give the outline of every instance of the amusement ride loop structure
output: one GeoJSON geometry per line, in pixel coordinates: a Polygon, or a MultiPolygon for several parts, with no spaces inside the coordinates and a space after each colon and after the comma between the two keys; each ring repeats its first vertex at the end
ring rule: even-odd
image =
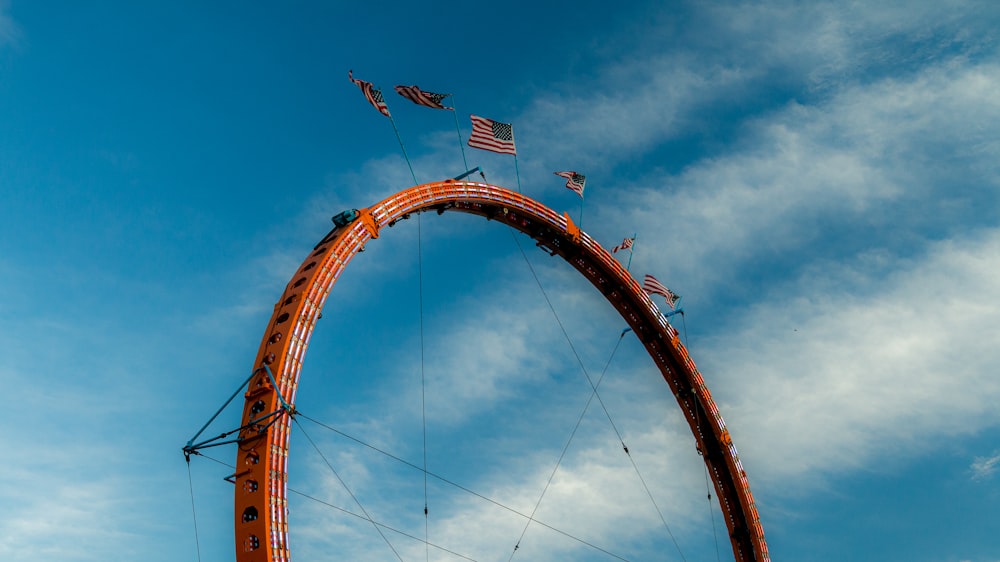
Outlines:
{"type": "Polygon", "coordinates": [[[746,476],[727,429],[703,379],[674,329],[632,276],[607,251],[565,216],[519,193],[488,184],[449,180],[410,187],[364,209],[347,211],[334,217],[335,227],[315,247],[295,273],[277,303],[262,340],[246,392],[238,443],[234,518],[237,562],[285,562],[290,560],[286,495],[290,428],[303,359],[314,328],[331,289],[352,257],[388,226],[415,213],[455,211],[482,216],[517,229],[534,239],[539,247],[561,257],[586,277],[621,314],[655,362],[686,418],[711,477],[725,519],[736,561],[769,561],[766,542],[746,476]]]}

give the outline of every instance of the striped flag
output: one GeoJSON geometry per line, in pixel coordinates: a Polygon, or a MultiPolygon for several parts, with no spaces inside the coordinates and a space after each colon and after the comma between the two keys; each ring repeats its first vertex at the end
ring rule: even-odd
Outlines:
{"type": "Polygon", "coordinates": [[[565,171],[563,172],[556,172],[553,174],[567,179],[566,187],[576,193],[582,198],[586,180],[585,176],[581,175],[574,171],[565,171]]]}
{"type": "Polygon", "coordinates": [[[416,104],[437,109],[453,110],[452,107],[443,106],[442,100],[452,94],[442,94],[423,91],[417,86],[408,86],[398,85],[394,88],[400,95],[416,104]]]}
{"type": "Polygon", "coordinates": [[[353,78],[353,71],[349,70],[349,79],[359,87],[369,102],[380,112],[384,115],[391,118],[391,116],[380,90],[373,87],[372,83],[365,81],[353,78]]]}
{"type": "Polygon", "coordinates": [[[642,289],[647,293],[651,295],[655,294],[662,296],[666,299],[666,302],[671,309],[674,309],[675,305],[680,299],[680,297],[674,293],[655,278],[652,275],[646,274],[643,282],[642,289]]]}
{"type": "Polygon", "coordinates": [[[619,251],[626,249],[631,249],[633,245],[635,238],[625,238],[620,244],[616,246],[612,249],[612,253],[616,253],[619,251]]]}
{"type": "Polygon", "coordinates": [[[489,119],[471,115],[472,125],[472,133],[468,142],[469,146],[493,152],[516,155],[516,150],[513,135],[512,125],[495,121],[489,119]]]}

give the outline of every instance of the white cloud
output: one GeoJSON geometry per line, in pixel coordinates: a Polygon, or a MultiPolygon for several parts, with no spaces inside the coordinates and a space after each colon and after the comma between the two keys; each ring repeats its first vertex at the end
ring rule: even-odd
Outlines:
{"type": "Polygon", "coordinates": [[[690,124],[690,114],[728,94],[747,80],[742,70],[710,65],[706,68],[690,57],[673,55],[643,60],[641,65],[625,65],[609,69],[602,86],[581,91],[560,92],[538,99],[520,120],[524,122],[525,136],[524,151],[528,154],[544,154],[547,160],[585,164],[593,169],[604,168],[676,136],[690,124]]]}
{"type": "MultiPolygon", "coordinates": [[[[433,447],[449,457],[442,475],[529,514],[590,391],[538,290],[519,257],[512,268],[520,271],[515,283],[493,281],[492,298],[452,302],[447,328],[428,341],[428,425],[430,432],[432,470],[443,462],[433,447]]],[[[685,549],[708,526],[702,462],[670,393],[645,356],[645,367],[634,367],[633,351],[623,353],[602,385],[602,395],[669,525],[685,549]]],[[[634,550],[649,540],[666,540],[662,524],[595,401],[539,513],[539,520],[618,552],[621,539],[631,541],[634,550]]],[[[365,441],[420,465],[419,433],[421,416],[412,362],[401,361],[392,350],[384,360],[390,365],[407,365],[381,382],[373,363],[351,391],[375,400],[354,406],[331,408],[326,420],[365,441]],[[360,389],[375,384],[374,394],[360,389]]],[[[432,478],[432,542],[481,560],[508,551],[524,527],[523,517],[464,495],[432,478]]],[[[623,324],[608,304],[565,264],[535,255],[535,269],[595,380],[600,374],[623,324]]],[[[324,446],[337,451],[335,466],[377,520],[418,537],[424,536],[419,514],[420,472],[403,466],[401,473],[369,450],[347,456],[334,440],[324,446]],[[367,470],[357,471],[362,456],[367,470]]],[[[295,552],[318,552],[328,548],[388,551],[381,537],[365,522],[299,500],[295,517],[295,552]],[[312,510],[328,510],[322,517],[312,510]]],[[[579,552],[580,543],[540,526],[531,527],[523,547],[535,560],[561,559],[579,552]]],[[[336,485],[323,464],[313,460],[309,466],[293,465],[292,487],[324,482],[319,498],[337,498],[336,504],[352,510],[353,501],[336,485]]],[[[416,541],[387,531],[396,548],[423,550],[416,541]]],[[[303,441],[295,440],[293,458],[312,455],[303,441]]],[[[511,269],[511,261],[498,260],[497,267],[511,269]]]]}
{"type": "Polygon", "coordinates": [[[68,444],[53,436],[47,438],[34,434],[38,442],[28,443],[21,439],[4,444],[11,452],[5,471],[5,485],[0,491],[0,499],[7,508],[0,517],[0,525],[5,531],[0,537],[0,557],[9,562],[32,562],[42,560],[86,561],[97,558],[142,557],[149,536],[170,526],[170,519],[185,514],[175,503],[160,501],[157,509],[149,510],[147,492],[153,482],[166,483],[157,469],[147,474],[148,480],[129,471],[136,463],[123,448],[110,447],[96,439],[89,443],[84,438],[68,444]]]}
{"type": "MultiPolygon", "coordinates": [[[[627,457],[604,432],[581,433],[568,452],[536,514],[538,522],[529,526],[519,552],[533,560],[579,559],[595,550],[577,540],[581,539],[633,560],[648,557],[649,542],[675,549],[627,457]]],[[[455,489],[432,477],[430,484],[430,542],[480,560],[508,555],[522,532],[544,486],[554,468],[558,450],[531,450],[489,459],[488,467],[469,481],[459,482],[514,510],[521,515],[455,489]]],[[[704,470],[692,449],[688,434],[676,427],[655,426],[629,434],[630,449],[666,521],[683,551],[691,553],[692,542],[702,541],[708,518],[704,493],[704,470]]],[[[366,502],[366,508],[378,522],[420,538],[424,536],[421,508],[420,476],[418,471],[383,472],[384,464],[367,459],[366,466],[375,466],[378,474],[351,479],[352,493],[366,502]]],[[[335,547],[341,552],[388,551],[381,537],[367,523],[317,504],[297,501],[300,507],[293,511],[293,545],[300,554],[335,547]]],[[[316,495],[360,514],[350,497],[318,462],[313,462],[309,483],[321,482],[323,490],[316,495]]],[[[424,547],[412,539],[386,531],[395,548],[410,552],[404,559],[416,556],[424,547]]],[[[350,460],[338,459],[338,470],[351,473],[358,459],[352,454],[350,460]]]]}
{"type": "Polygon", "coordinates": [[[973,480],[984,480],[993,476],[1000,464],[1000,451],[989,457],[977,457],[970,467],[973,473],[973,480]]]}
{"type": "Polygon", "coordinates": [[[826,251],[840,247],[857,252],[883,248],[898,253],[900,243],[914,243],[917,228],[962,229],[984,221],[982,203],[997,206],[998,198],[982,191],[986,185],[1000,185],[1000,146],[983,123],[1000,123],[1000,102],[990,93],[1000,87],[1000,68],[992,65],[954,68],[942,64],[908,80],[887,79],[865,87],[850,87],[820,106],[791,105],[771,115],[748,122],[743,138],[732,153],[699,161],[674,178],[647,176],[647,185],[620,197],[615,208],[597,208],[596,229],[607,230],[611,224],[640,232],[635,265],[698,284],[699,293],[707,296],[755,262],[793,257],[809,264],[811,247],[826,251]],[[644,240],[655,242],[657,251],[645,251],[644,240]],[[859,233],[869,233],[864,239],[851,239],[859,233]]]}
{"type": "Polygon", "coordinates": [[[741,284],[741,275],[769,276],[754,263],[785,259],[797,282],[770,287],[759,282],[758,306],[740,312],[746,320],[729,320],[736,331],[715,336],[707,357],[725,402],[723,413],[735,420],[734,434],[749,442],[748,452],[770,480],[860,467],[878,452],[908,453],[919,449],[921,438],[959,434],[998,423],[988,405],[998,397],[988,366],[998,358],[981,337],[997,319],[995,287],[997,236],[993,230],[976,232],[998,200],[982,188],[999,184],[1000,146],[989,133],[1000,120],[1000,105],[991,93],[1000,87],[1000,69],[991,64],[960,64],[961,60],[946,60],[908,76],[846,87],[817,106],[795,104],[749,122],[735,152],[695,163],[676,178],[648,181],[659,188],[634,190],[627,212],[600,209],[597,224],[635,224],[642,240],[655,241],[658,251],[637,252],[636,268],[671,273],[662,277],[682,280],[681,291],[696,285],[696,304],[741,284]],[[815,254],[811,250],[837,248],[827,241],[853,224],[870,236],[842,243],[841,255],[815,254]],[[932,243],[920,232],[930,225],[958,238],[932,243]],[[775,332],[770,326],[787,327],[795,333],[775,332]]]}
{"type": "MultiPolygon", "coordinates": [[[[735,284],[762,259],[789,258],[788,280],[726,322],[696,352],[745,457],[751,478],[768,484],[810,485],[812,476],[855,469],[882,455],[905,456],[942,439],[998,423],[993,409],[1000,390],[989,374],[998,357],[982,337],[998,319],[996,288],[1000,235],[952,218],[970,215],[961,200],[966,181],[995,187],[1000,148],[992,134],[1000,116],[998,67],[968,59],[982,44],[967,44],[946,58],[942,44],[960,37],[970,20],[948,15],[957,7],[929,3],[914,7],[864,8],[827,3],[818,7],[743,4],[712,15],[714,25],[729,44],[720,57],[653,56],[607,68],[582,94],[568,88],[539,98],[523,115],[519,145],[527,154],[554,161],[585,154],[594,168],[627,164],[645,148],[696,129],[710,108],[739,98],[773,76],[808,85],[816,99],[782,102],[738,124],[736,145],[691,163],[674,178],[654,170],[635,184],[619,208],[587,209],[597,233],[623,226],[640,230],[637,266],[670,273],[702,294],[686,299],[707,302],[735,284]],[[852,224],[877,234],[831,258],[812,252],[852,224]],[[950,241],[930,242],[918,229],[947,211],[950,241]],[[892,65],[910,65],[895,77],[868,78],[866,71],[892,65]],[[897,40],[920,49],[894,49],[897,40]]],[[[436,421],[459,425],[511,398],[515,386],[532,384],[531,368],[548,369],[556,359],[532,354],[533,326],[547,323],[547,313],[517,297],[535,289],[522,283],[499,299],[506,307],[478,306],[472,316],[482,323],[461,321],[442,333],[442,341],[460,342],[436,358],[430,381],[445,391],[434,395],[436,421]]],[[[520,530],[518,517],[476,509],[467,497],[447,506],[433,537],[474,536],[494,552],[520,530]]],[[[590,451],[562,470],[552,496],[586,498],[612,519],[622,519],[601,483],[618,490],[610,456],[590,451]],[[598,486],[579,476],[598,477],[598,486]]],[[[528,510],[536,499],[524,485],[546,478],[550,457],[532,454],[504,473],[494,472],[492,493],[528,510]]],[[[332,200],[346,200],[346,194],[390,192],[411,182],[404,163],[397,156],[370,161],[332,200]]],[[[378,444],[399,445],[401,423],[412,423],[414,403],[393,395],[399,388],[392,380],[381,392],[387,415],[357,422],[378,444]]],[[[685,431],[664,431],[654,449],[692,456],[685,431]]],[[[545,505],[547,516],[566,518],[600,537],[607,529],[571,511],[545,505]]],[[[657,467],[657,456],[647,462],[693,488],[699,468],[657,467]]],[[[670,511],[698,512],[671,488],[661,492],[670,511]]],[[[352,534],[351,543],[372,530],[362,521],[359,526],[316,537],[352,534]]],[[[408,515],[400,525],[422,537],[422,525],[408,515]]],[[[400,252],[367,268],[399,267],[400,252]]],[[[599,341],[578,314],[579,338],[599,341]]],[[[444,157],[431,153],[417,165],[431,168],[444,157]]],[[[638,533],[657,523],[628,521],[638,533]]],[[[558,347],[558,335],[546,334],[541,343],[558,347]]],[[[971,197],[971,209],[996,200],[971,197]]],[[[490,175],[491,182],[512,185],[511,178],[490,175]]]]}
{"type": "Polygon", "coordinates": [[[21,40],[22,34],[19,27],[13,19],[8,15],[9,9],[9,2],[6,0],[0,0],[0,47],[6,44],[17,46],[21,40]]]}
{"type": "Polygon", "coordinates": [[[755,111],[768,111],[786,101],[763,93],[777,85],[821,100],[853,84],[862,89],[873,78],[888,75],[905,76],[950,58],[959,66],[995,48],[985,19],[976,16],[989,10],[988,4],[974,2],[864,5],[830,2],[804,4],[789,2],[732,2],[692,7],[682,20],[674,9],[652,16],[642,30],[628,28],[618,42],[630,50],[606,52],[601,69],[541,94],[517,120],[525,177],[542,174],[553,161],[596,170],[609,170],[620,163],[641,160],[665,141],[685,135],[712,135],[714,128],[730,125],[731,117],[719,122],[716,115],[748,107],[746,99],[753,99],[755,111]]]}
{"type": "Polygon", "coordinates": [[[986,335],[1000,320],[1000,288],[994,282],[1000,272],[1000,231],[993,230],[971,239],[942,242],[933,246],[924,259],[899,268],[886,278],[869,278],[863,267],[839,264],[839,271],[819,267],[781,300],[767,301],[746,312],[734,331],[713,337],[701,363],[708,366],[709,381],[733,425],[733,434],[750,460],[749,470],[772,483],[812,481],[816,477],[869,464],[871,458],[896,459],[934,446],[941,438],[968,434],[1000,423],[995,406],[1000,397],[1000,383],[993,372],[1000,353],[986,335]]]}

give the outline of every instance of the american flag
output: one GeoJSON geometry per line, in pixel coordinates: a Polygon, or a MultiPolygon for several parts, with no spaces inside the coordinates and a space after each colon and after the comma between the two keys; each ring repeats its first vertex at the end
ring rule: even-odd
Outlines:
{"type": "Polygon", "coordinates": [[[380,90],[373,87],[372,83],[365,81],[353,78],[353,71],[349,71],[349,77],[351,81],[358,85],[368,101],[380,112],[387,117],[391,117],[390,113],[387,106],[384,101],[383,97],[380,90]]]}
{"type": "Polygon", "coordinates": [[[495,121],[489,119],[471,115],[472,125],[472,132],[468,142],[469,146],[499,153],[516,155],[516,150],[513,135],[512,125],[495,121]]]}
{"type": "Polygon", "coordinates": [[[626,249],[631,249],[633,245],[635,238],[625,238],[620,244],[616,246],[612,249],[612,253],[616,253],[619,251],[626,249]]]}
{"type": "Polygon", "coordinates": [[[566,187],[576,193],[582,198],[585,185],[586,177],[574,171],[565,171],[563,172],[555,172],[556,175],[567,179],[566,187]]]}
{"type": "Polygon", "coordinates": [[[674,309],[675,305],[680,299],[680,297],[674,293],[655,278],[652,275],[646,274],[643,282],[642,289],[647,293],[651,295],[656,294],[664,297],[671,309],[674,309]]]}
{"type": "Polygon", "coordinates": [[[443,106],[442,100],[452,94],[442,94],[423,91],[417,86],[406,86],[398,85],[394,88],[401,96],[419,105],[438,109],[453,110],[452,107],[443,106]]]}

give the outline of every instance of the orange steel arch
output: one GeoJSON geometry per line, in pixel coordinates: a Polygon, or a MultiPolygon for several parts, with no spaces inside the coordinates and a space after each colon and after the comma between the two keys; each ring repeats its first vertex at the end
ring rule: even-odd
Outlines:
{"type": "Polygon", "coordinates": [[[687,419],[715,487],[737,562],[770,560],[763,531],[745,473],[724,422],[703,379],[673,328],[629,273],[606,250],[564,216],[519,193],[488,184],[449,180],[410,187],[368,208],[361,210],[356,220],[332,231],[317,244],[295,273],[275,307],[256,357],[255,370],[246,392],[238,450],[234,512],[237,562],[285,562],[289,560],[286,488],[290,421],[302,363],[313,329],[333,285],[352,257],[384,228],[418,211],[456,211],[479,215],[506,224],[532,237],[542,249],[560,256],[583,274],[620,313],[653,358],[687,419]]]}

